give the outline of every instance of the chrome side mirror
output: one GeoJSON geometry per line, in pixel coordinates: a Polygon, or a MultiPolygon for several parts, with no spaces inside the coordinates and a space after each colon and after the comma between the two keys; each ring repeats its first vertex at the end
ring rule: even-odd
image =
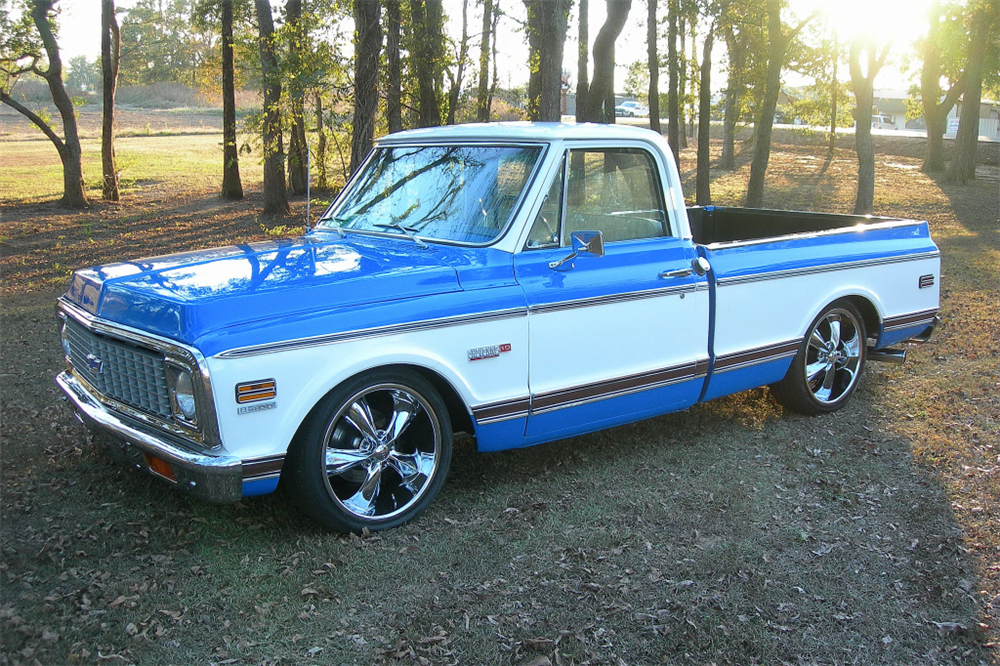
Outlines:
{"type": "Polygon", "coordinates": [[[571,239],[573,252],[569,255],[560,260],[548,263],[550,269],[557,269],[581,255],[585,255],[597,257],[603,257],[605,254],[602,231],[579,231],[571,233],[571,239]]]}

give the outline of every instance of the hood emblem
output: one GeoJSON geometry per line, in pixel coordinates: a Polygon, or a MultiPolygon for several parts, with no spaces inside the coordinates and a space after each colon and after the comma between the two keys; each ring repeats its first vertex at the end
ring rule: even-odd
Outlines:
{"type": "Polygon", "coordinates": [[[86,357],[86,362],[89,369],[96,374],[102,374],[103,368],[103,360],[93,354],[88,354],[86,357]]]}

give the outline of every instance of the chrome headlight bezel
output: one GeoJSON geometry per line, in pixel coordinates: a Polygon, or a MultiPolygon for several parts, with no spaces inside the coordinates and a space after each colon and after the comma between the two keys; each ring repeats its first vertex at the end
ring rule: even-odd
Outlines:
{"type": "Polygon", "coordinates": [[[174,419],[185,425],[196,427],[198,423],[198,407],[199,399],[196,386],[197,384],[190,369],[168,362],[165,367],[171,406],[174,419]]]}

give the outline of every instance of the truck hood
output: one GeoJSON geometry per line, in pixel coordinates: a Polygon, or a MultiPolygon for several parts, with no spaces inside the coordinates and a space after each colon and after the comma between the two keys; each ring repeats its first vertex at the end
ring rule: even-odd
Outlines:
{"type": "Polygon", "coordinates": [[[447,256],[451,248],[436,246],[424,250],[408,239],[373,238],[356,235],[341,238],[322,235],[287,240],[239,245],[112,264],[76,271],[64,299],[101,318],[191,344],[206,333],[231,326],[304,313],[458,291],[462,289],[447,256]]]}

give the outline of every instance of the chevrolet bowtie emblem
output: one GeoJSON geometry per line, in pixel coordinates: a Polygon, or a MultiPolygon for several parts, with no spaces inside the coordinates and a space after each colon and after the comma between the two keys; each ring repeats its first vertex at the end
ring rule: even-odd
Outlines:
{"type": "Polygon", "coordinates": [[[90,370],[97,374],[102,374],[103,366],[103,360],[100,358],[92,354],[88,354],[86,358],[86,363],[90,370]]]}

